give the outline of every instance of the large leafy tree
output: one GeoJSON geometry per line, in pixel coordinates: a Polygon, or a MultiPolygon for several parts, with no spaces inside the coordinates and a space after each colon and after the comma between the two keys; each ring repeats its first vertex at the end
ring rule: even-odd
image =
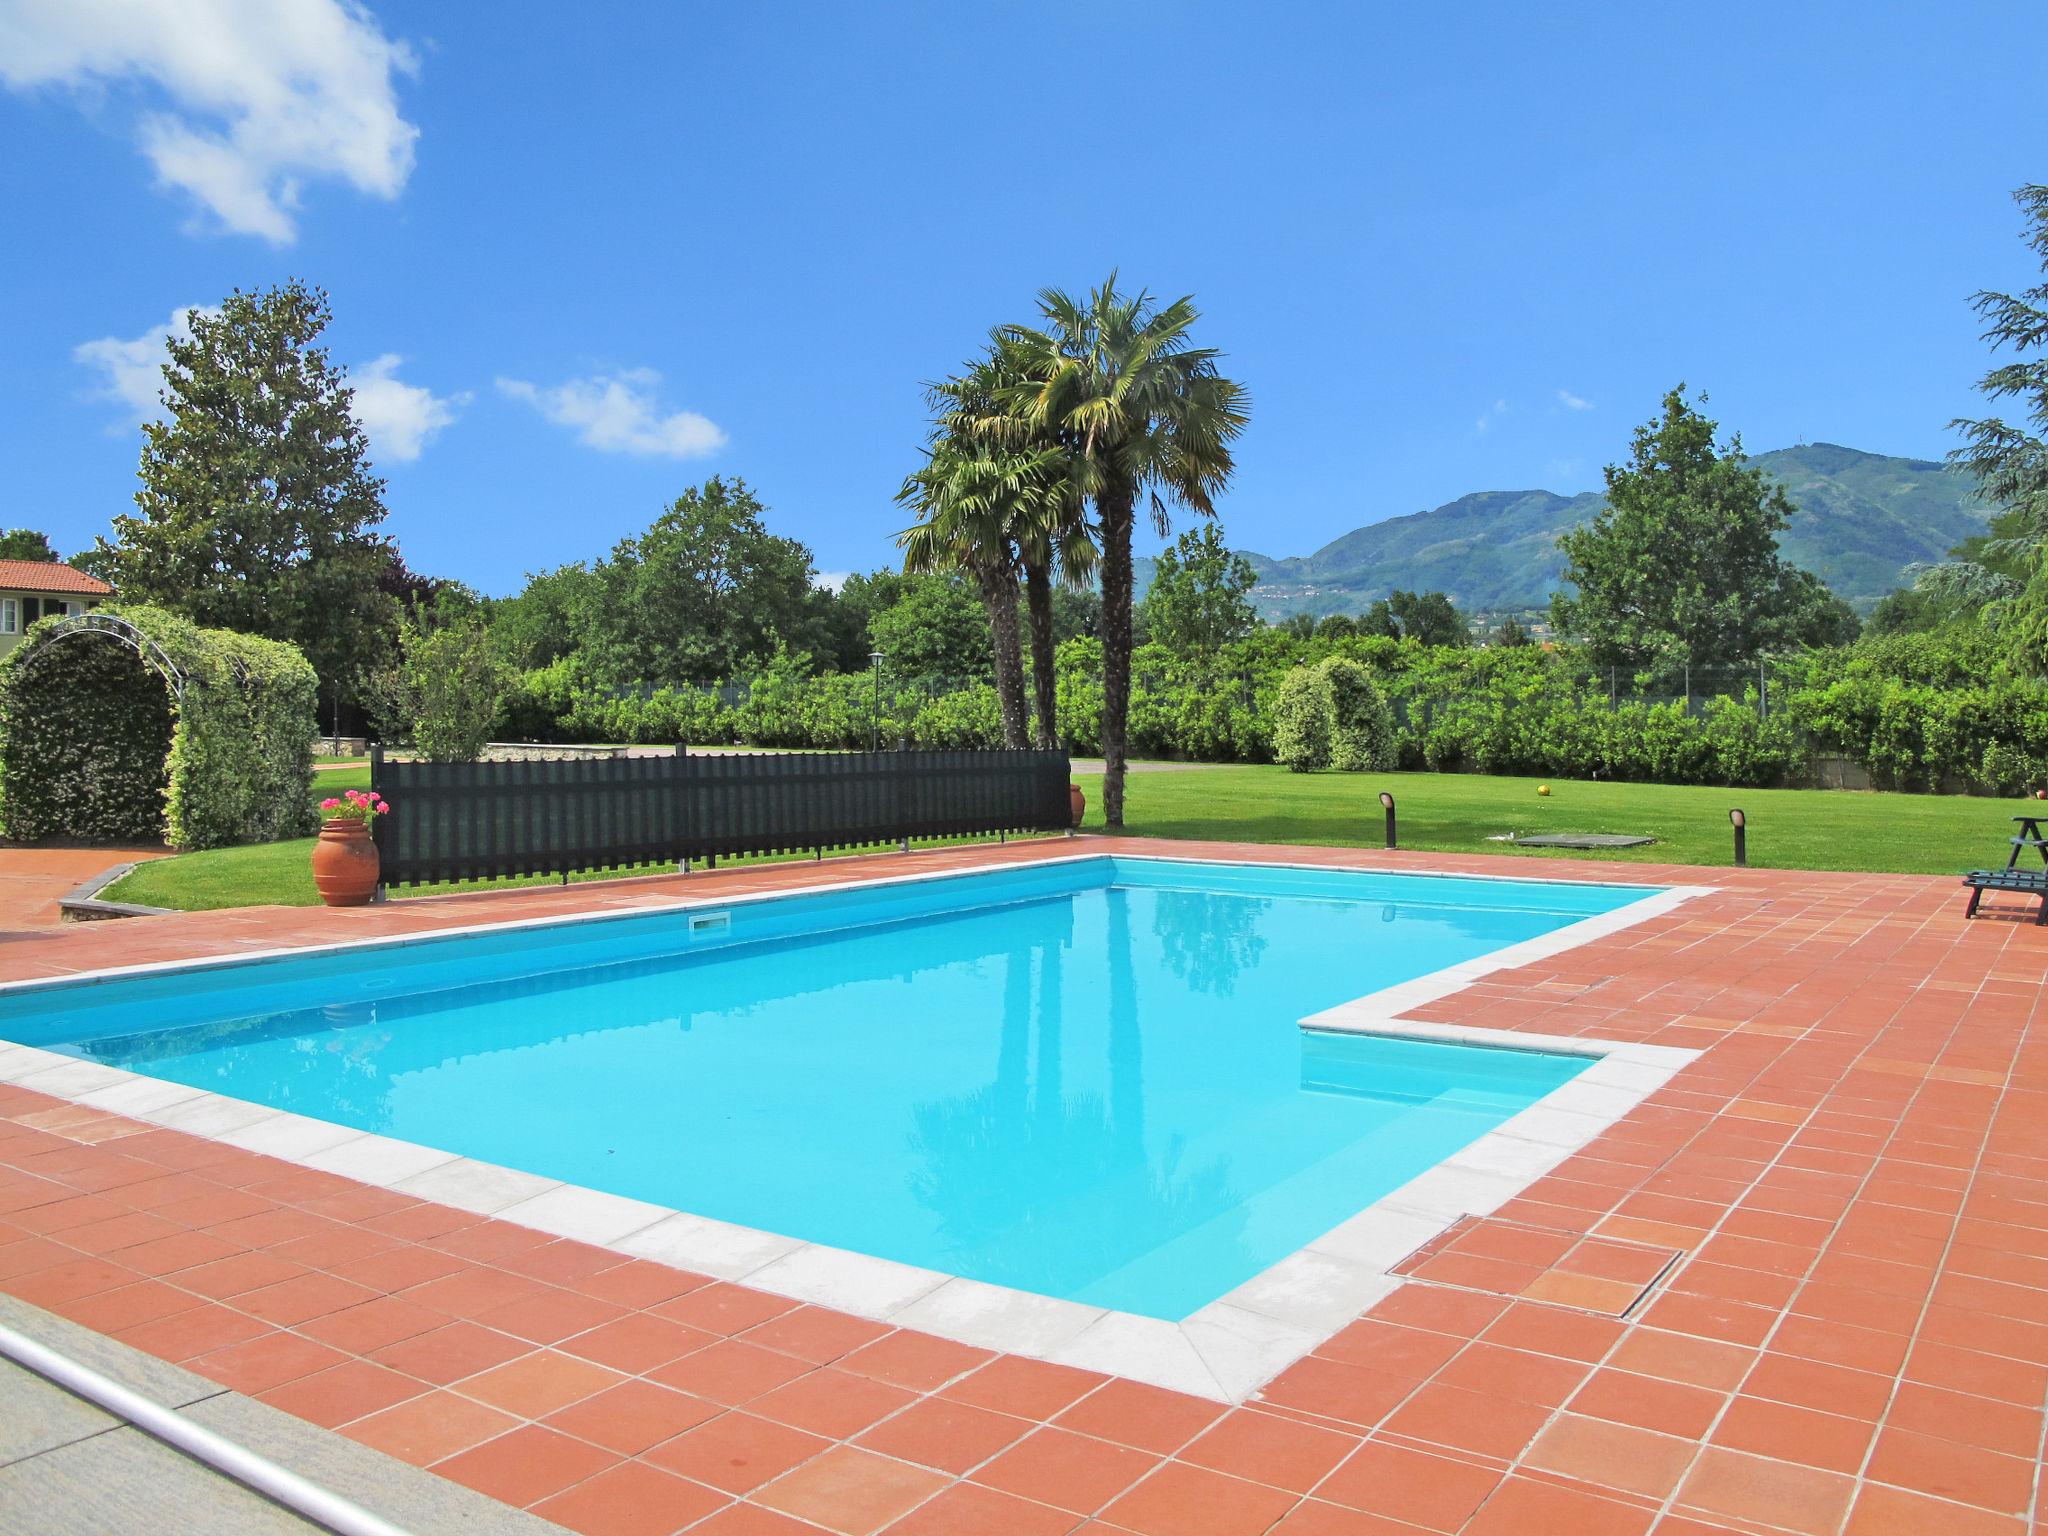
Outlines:
{"type": "MultiPolygon", "coordinates": [[[[2011,359],[1987,371],[1978,387],[1990,402],[2009,402],[2010,412],[1954,421],[1966,441],[1951,459],[1978,479],[1986,496],[2000,508],[1986,536],[1956,551],[1963,558],[1951,566],[1938,566],[1921,578],[1935,600],[1952,604],[1972,593],[2000,600],[2021,660],[2034,673],[2048,672],[2048,280],[2014,294],[1986,290],[1975,295],[1974,306],[1986,323],[1984,338],[1995,351],[2010,351],[2011,359]]],[[[2028,184],[2014,193],[2026,223],[2025,239],[2048,276],[2048,185],[2028,184]]]]}
{"type": "Polygon", "coordinates": [[[1781,559],[1777,544],[1795,509],[1779,485],[1744,457],[1739,436],[1716,442],[1717,425],[1685,398],[1682,384],[1665,395],[1660,415],[1636,430],[1630,462],[1606,468],[1607,502],[1591,523],[1568,531],[1558,542],[1566,557],[1565,579],[1575,590],[1553,596],[1553,621],[1560,630],[1584,638],[1603,663],[1633,666],[1743,662],[1774,646],[1834,640],[1841,620],[1839,605],[1818,581],[1781,559]]]}
{"type": "Polygon", "coordinates": [[[775,654],[779,642],[800,634],[813,584],[812,554],[801,542],[769,533],[763,505],[743,480],[715,476],[672,501],[643,534],[621,541],[595,570],[606,602],[598,618],[597,648],[601,669],[612,681],[664,685],[711,682],[742,675],[775,654]]]}
{"type": "Polygon", "coordinates": [[[989,674],[992,640],[989,618],[979,597],[956,574],[903,576],[897,601],[875,611],[866,623],[872,648],[884,653],[886,668],[898,679],[933,685],[986,679],[989,674]]]}
{"type": "Polygon", "coordinates": [[[1146,293],[1121,293],[1114,275],[1082,299],[1052,288],[1039,295],[1040,325],[1004,327],[996,338],[1017,379],[1002,390],[1009,414],[1065,450],[1068,483],[1093,504],[1103,605],[1104,693],[1102,740],[1105,762],[1103,806],[1107,827],[1122,827],[1133,639],[1132,535],[1139,502],[1146,499],[1156,529],[1168,531],[1170,503],[1210,516],[1235,467],[1230,446],[1248,423],[1249,400],[1242,386],[1222,375],[1216,350],[1194,346],[1190,335],[1200,315],[1189,297],[1158,305],[1146,293]]]}
{"type": "Polygon", "coordinates": [[[332,315],[325,291],[295,281],[261,292],[233,292],[215,313],[188,312],[189,338],[171,336],[163,369],[164,418],[145,424],[135,512],[114,517],[114,540],[99,539],[87,562],[128,600],[157,604],[204,624],[290,641],[303,651],[328,690],[352,695],[358,665],[392,632],[396,605],[378,586],[390,556],[376,529],[384,521],[383,482],[374,475],[346,376],[318,342],[332,315]]]}
{"type": "Polygon", "coordinates": [[[49,563],[59,561],[59,556],[46,535],[39,530],[20,528],[0,532],[0,559],[49,563]]]}
{"type": "Polygon", "coordinates": [[[1160,554],[1141,612],[1152,641],[1178,652],[1211,652],[1249,636],[1258,625],[1257,614],[1247,595],[1258,579],[1248,560],[1227,548],[1215,523],[1182,532],[1175,545],[1160,554]]]}

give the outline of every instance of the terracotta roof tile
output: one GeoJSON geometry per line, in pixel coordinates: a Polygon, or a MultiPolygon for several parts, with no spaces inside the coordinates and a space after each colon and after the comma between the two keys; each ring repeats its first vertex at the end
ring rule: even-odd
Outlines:
{"type": "Polygon", "coordinates": [[[111,595],[113,589],[107,583],[65,564],[50,562],[0,560],[0,588],[40,592],[102,596],[111,595]]]}

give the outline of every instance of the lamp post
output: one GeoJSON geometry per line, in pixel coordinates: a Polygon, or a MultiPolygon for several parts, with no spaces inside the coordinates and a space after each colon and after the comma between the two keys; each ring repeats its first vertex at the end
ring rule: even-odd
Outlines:
{"type": "Polygon", "coordinates": [[[871,751],[878,751],[879,737],[879,684],[880,666],[884,659],[884,653],[878,650],[870,652],[870,658],[873,681],[873,689],[871,711],[871,751]]]}

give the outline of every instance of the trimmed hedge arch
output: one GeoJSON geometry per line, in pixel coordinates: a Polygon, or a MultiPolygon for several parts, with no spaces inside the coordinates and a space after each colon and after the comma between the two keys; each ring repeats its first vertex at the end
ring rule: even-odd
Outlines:
{"type": "Polygon", "coordinates": [[[0,832],[16,840],[162,841],[188,850],[275,840],[312,833],[318,818],[311,804],[312,746],[317,727],[315,673],[295,646],[229,631],[206,629],[161,609],[114,605],[80,616],[41,620],[0,664],[0,832]]]}

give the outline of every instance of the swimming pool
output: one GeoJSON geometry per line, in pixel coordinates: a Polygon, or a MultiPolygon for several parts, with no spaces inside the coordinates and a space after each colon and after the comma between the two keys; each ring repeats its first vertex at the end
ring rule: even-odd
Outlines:
{"type": "Polygon", "coordinates": [[[1643,902],[1650,887],[1423,876],[1095,856],[937,878],[16,989],[0,993],[0,1037],[673,1210],[1011,1289],[1158,1320],[1185,1319],[1518,1114],[1587,1068],[1591,1056],[1302,1029],[1303,1017],[1643,902]]]}

